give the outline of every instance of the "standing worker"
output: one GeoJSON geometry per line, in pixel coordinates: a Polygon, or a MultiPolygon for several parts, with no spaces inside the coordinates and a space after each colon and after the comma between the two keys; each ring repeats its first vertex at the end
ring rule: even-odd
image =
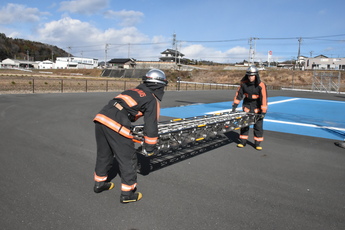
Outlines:
{"type": "MultiPolygon", "coordinates": [[[[260,114],[260,117],[254,125],[254,134],[255,146],[256,150],[262,150],[261,143],[264,140],[263,135],[263,120],[267,111],[267,91],[265,83],[261,81],[259,76],[258,69],[252,66],[247,69],[246,74],[242,79],[239,87],[236,93],[232,107],[232,112],[235,112],[238,105],[243,98],[244,97],[243,103],[242,107],[244,112],[260,114]]],[[[248,126],[240,129],[240,142],[236,147],[242,148],[246,146],[247,141],[250,127],[248,126]]]]}
{"type": "Polygon", "coordinates": [[[151,69],[143,78],[143,82],[133,89],[126,90],[111,100],[103,108],[94,118],[97,147],[97,156],[94,177],[95,184],[94,187],[94,192],[99,193],[103,191],[112,189],[115,185],[108,180],[108,173],[111,168],[114,156],[119,165],[121,180],[121,191],[120,202],[125,203],[134,202],[140,200],[142,196],[141,192],[136,192],[137,180],[137,159],[136,152],[131,131],[131,122],[136,121],[139,117],[144,116],[144,130],[143,153],[150,157],[155,153],[158,139],[158,123],[160,107],[160,102],[164,94],[164,88],[168,83],[164,72],[158,69],[151,69]]]}

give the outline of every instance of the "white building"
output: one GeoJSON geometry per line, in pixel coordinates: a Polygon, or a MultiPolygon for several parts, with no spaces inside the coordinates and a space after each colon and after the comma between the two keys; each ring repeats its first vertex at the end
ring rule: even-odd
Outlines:
{"type": "Polygon", "coordinates": [[[98,59],[85,58],[81,57],[58,57],[56,58],[55,67],[57,69],[92,69],[98,67],[98,59]]]}
{"type": "Polygon", "coordinates": [[[41,69],[54,69],[55,67],[55,63],[51,61],[47,60],[43,61],[38,63],[38,68],[41,69]]]}
{"type": "Polygon", "coordinates": [[[319,56],[312,58],[306,58],[304,65],[306,70],[310,69],[317,70],[345,70],[345,58],[329,58],[323,55],[319,55],[319,56]]]}
{"type": "Polygon", "coordinates": [[[19,68],[28,69],[37,68],[38,66],[38,62],[36,62],[25,60],[21,60],[6,58],[8,59],[4,59],[1,63],[1,67],[4,68],[19,68]]]}

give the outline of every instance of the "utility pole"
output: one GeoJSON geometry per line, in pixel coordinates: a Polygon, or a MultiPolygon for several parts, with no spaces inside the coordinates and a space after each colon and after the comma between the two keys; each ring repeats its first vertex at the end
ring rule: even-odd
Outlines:
{"type": "Polygon", "coordinates": [[[249,40],[250,49],[249,50],[249,54],[248,67],[249,65],[252,61],[252,37],[250,37],[249,40]]]}
{"type": "Polygon", "coordinates": [[[174,32],[173,37],[173,41],[172,46],[173,44],[173,50],[175,47],[175,64],[177,64],[177,44],[176,39],[176,35],[174,32]]]}
{"type": "Polygon", "coordinates": [[[176,35],[174,32],[173,36],[172,45],[173,50],[174,49],[176,42],[176,35]]]}
{"type": "MultiPolygon", "coordinates": [[[[183,56],[179,57],[178,61],[179,59],[178,63],[179,62],[180,65],[182,63],[180,62],[181,60],[180,61],[181,57],[183,56]]],[[[181,50],[181,41],[179,45],[179,50],[181,50]]]]}
{"type": "Polygon", "coordinates": [[[67,69],[69,69],[70,53],[71,48],[69,45],[68,50],[68,56],[67,65],[67,69]]]}
{"type": "Polygon", "coordinates": [[[253,40],[254,38],[254,45],[253,58],[253,63],[254,65],[254,61],[256,53],[256,40],[260,39],[259,38],[255,38],[254,36],[253,40]]]}
{"type": "Polygon", "coordinates": [[[297,60],[298,64],[298,68],[300,68],[300,48],[302,40],[302,39],[300,36],[298,39],[299,44],[298,51],[297,60]]]}
{"type": "Polygon", "coordinates": [[[109,44],[106,43],[105,46],[105,60],[104,67],[107,68],[107,51],[109,44]]]}
{"type": "Polygon", "coordinates": [[[252,65],[254,65],[254,61],[256,50],[256,40],[257,40],[260,38],[250,37],[249,42],[250,46],[249,55],[249,63],[252,65]],[[252,42],[254,39],[254,48],[253,50],[252,42]]]}

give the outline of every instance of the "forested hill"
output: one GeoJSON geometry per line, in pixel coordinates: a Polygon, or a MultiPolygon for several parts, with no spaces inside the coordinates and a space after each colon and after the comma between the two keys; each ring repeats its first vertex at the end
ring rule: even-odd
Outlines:
{"type": "Polygon", "coordinates": [[[1,61],[7,58],[25,60],[36,61],[51,60],[53,57],[54,62],[56,57],[67,57],[68,53],[62,49],[61,49],[56,46],[45,44],[38,42],[15,38],[15,39],[7,37],[4,33],[0,33],[0,61],[1,61]]]}

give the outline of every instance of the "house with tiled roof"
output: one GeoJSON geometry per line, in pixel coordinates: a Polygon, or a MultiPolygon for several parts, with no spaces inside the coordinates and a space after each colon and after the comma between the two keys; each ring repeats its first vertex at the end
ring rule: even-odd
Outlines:
{"type": "Polygon", "coordinates": [[[115,58],[113,59],[112,59],[107,63],[110,68],[125,69],[131,69],[135,68],[136,62],[135,64],[135,59],[131,58],[115,58]]]}
{"type": "Polygon", "coordinates": [[[164,50],[166,51],[161,52],[161,56],[162,55],[159,59],[160,61],[167,62],[171,62],[180,63],[180,61],[185,55],[180,52],[177,50],[169,49],[164,50]]]}

